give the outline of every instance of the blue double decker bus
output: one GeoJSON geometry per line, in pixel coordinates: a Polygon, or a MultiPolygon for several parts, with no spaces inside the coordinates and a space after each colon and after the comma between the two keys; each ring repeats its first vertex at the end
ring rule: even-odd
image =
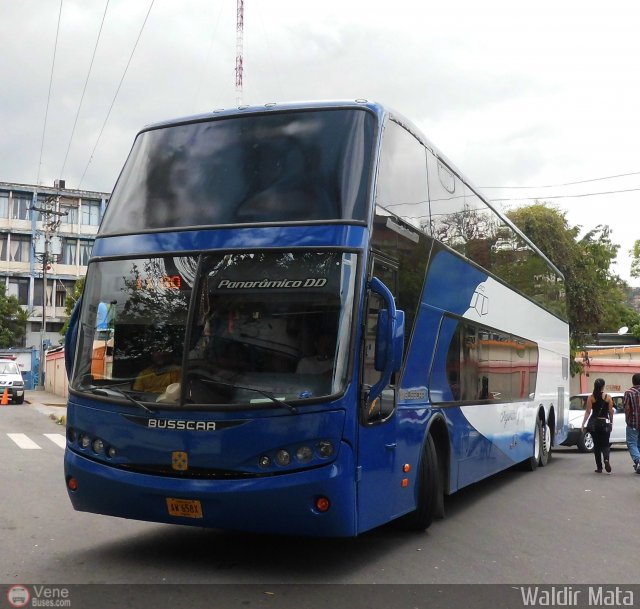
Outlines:
{"type": "Polygon", "coordinates": [[[565,440],[569,365],[569,346],[563,277],[538,249],[482,197],[455,167],[405,118],[377,103],[355,101],[273,105],[224,111],[151,125],[140,132],[113,191],[92,252],[82,299],[74,312],[66,339],[67,368],[70,377],[65,462],[66,486],[74,509],[126,518],[233,530],[323,536],[354,536],[394,519],[419,531],[444,514],[444,496],[516,464],[532,470],[547,463],[553,446],[565,440]]]}

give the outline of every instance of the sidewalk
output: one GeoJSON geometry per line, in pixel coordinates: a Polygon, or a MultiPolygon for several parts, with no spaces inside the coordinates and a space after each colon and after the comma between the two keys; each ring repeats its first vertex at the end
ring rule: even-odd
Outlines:
{"type": "Polygon", "coordinates": [[[66,399],[55,394],[40,390],[25,390],[25,403],[39,411],[47,415],[54,415],[58,418],[66,415],[66,399]]]}

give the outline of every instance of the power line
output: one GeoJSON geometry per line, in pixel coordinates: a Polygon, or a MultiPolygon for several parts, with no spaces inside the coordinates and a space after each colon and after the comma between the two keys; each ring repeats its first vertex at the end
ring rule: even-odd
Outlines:
{"type": "MultiPolygon", "coordinates": [[[[570,198],[581,198],[595,196],[607,195],[640,191],[640,188],[634,188],[632,189],[616,190],[610,191],[586,193],[570,195],[549,195],[533,197],[500,198],[496,199],[486,199],[487,201],[492,202],[518,201],[533,200],[544,200],[570,198]]],[[[419,200],[421,201],[392,203],[384,205],[386,208],[399,207],[404,206],[409,207],[417,205],[423,205],[429,203],[427,200],[419,200]]],[[[463,194],[431,199],[430,202],[435,202],[450,201],[468,198],[470,195],[463,194]]]]}
{"type": "Polygon", "coordinates": [[[52,63],[51,69],[49,86],[45,114],[42,137],[36,184],[40,184],[40,177],[44,144],[47,124],[49,106],[51,97],[52,85],[57,49],[58,39],[62,12],[63,0],[60,0],[60,5],[55,39],[52,63]]]}
{"type": "Polygon", "coordinates": [[[490,202],[521,201],[526,200],[541,200],[556,199],[577,198],[581,198],[593,196],[607,195],[632,192],[640,191],[640,188],[632,188],[634,189],[619,190],[600,192],[576,194],[574,195],[556,195],[548,196],[528,197],[493,199],[489,199],[490,202]]]}
{"type": "Polygon", "coordinates": [[[197,81],[197,88],[196,92],[191,98],[196,100],[195,109],[199,108],[202,89],[206,80],[206,70],[209,65],[209,61],[214,42],[215,41],[220,21],[221,14],[224,7],[224,3],[220,2],[217,16],[211,37],[204,64],[203,64],[200,76],[197,81]]]}
{"type": "Polygon", "coordinates": [[[535,186],[482,186],[479,188],[488,189],[526,189],[549,188],[561,187],[581,184],[625,177],[636,175],[640,175],[640,172],[632,172],[629,173],[590,179],[559,184],[535,186]]]}
{"type": "Polygon", "coordinates": [[[280,73],[276,66],[271,48],[271,44],[261,8],[260,3],[257,3],[256,10],[260,18],[267,45],[267,50],[273,73],[275,76],[276,83],[279,90],[280,98],[285,99],[284,89],[280,75],[280,73]]]}
{"type": "Polygon", "coordinates": [[[113,99],[109,108],[103,124],[95,144],[93,148],[86,166],[81,177],[78,187],[79,190],[96,150],[105,128],[125,77],[140,39],[155,1],[156,0],[152,0],[135,43],[119,83],[113,99]]]}
{"type": "Polygon", "coordinates": [[[63,179],[68,156],[73,139],[83,101],[86,91],[96,53],[104,24],[110,0],[107,0],[104,12],[100,26],[95,46],[93,52],[84,86],[76,115],[68,145],[59,177],[63,179]]]}

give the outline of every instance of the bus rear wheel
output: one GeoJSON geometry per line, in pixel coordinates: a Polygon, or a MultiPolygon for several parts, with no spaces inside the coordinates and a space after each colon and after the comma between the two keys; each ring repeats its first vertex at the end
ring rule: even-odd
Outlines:
{"type": "Polygon", "coordinates": [[[540,427],[540,448],[539,465],[543,467],[546,466],[551,458],[551,431],[549,425],[542,420],[538,418],[538,424],[540,427]]]}
{"type": "Polygon", "coordinates": [[[533,471],[537,469],[540,463],[541,457],[543,450],[543,423],[541,419],[537,417],[534,431],[533,450],[531,456],[521,463],[521,469],[528,471],[533,471]]]}
{"type": "Polygon", "coordinates": [[[421,455],[420,470],[417,488],[417,505],[416,510],[401,518],[400,522],[404,529],[419,531],[427,529],[440,512],[439,506],[441,506],[443,499],[443,483],[440,471],[438,455],[433,438],[429,433],[421,455]]]}

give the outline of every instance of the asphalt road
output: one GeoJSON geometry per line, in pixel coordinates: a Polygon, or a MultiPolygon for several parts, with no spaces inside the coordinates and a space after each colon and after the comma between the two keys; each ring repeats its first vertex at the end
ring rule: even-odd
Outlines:
{"type": "MultiPolygon", "coordinates": [[[[640,496],[640,476],[634,474],[626,448],[615,448],[611,459],[613,474],[595,475],[593,457],[570,448],[558,448],[548,466],[533,472],[507,471],[457,493],[446,500],[446,517],[422,534],[403,532],[390,524],[354,539],[293,538],[235,533],[124,520],[72,511],[64,486],[62,465],[64,428],[31,406],[9,406],[0,408],[0,540],[0,582],[4,584],[232,584],[226,591],[259,583],[258,600],[263,603],[269,587],[277,590],[279,585],[362,584],[395,586],[401,584],[563,584],[632,584],[637,582],[637,515],[640,496]],[[24,437],[7,434],[22,434],[40,448],[21,448],[16,442],[25,442],[24,437]]],[[[362,592],[353,600],[362,601],[370,587],[354,587],[362,592]]]]}

